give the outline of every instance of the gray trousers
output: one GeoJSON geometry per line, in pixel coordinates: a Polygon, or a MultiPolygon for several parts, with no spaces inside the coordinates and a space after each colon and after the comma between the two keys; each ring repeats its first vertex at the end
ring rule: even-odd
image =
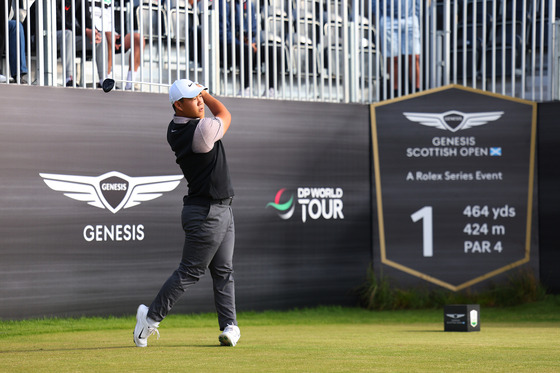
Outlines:
{"type": "MultiPolygon", "coordinates": [[[[66,77],[72,76],[75,79],[76,72],[74,72],[75,67],[72,63],[74,52],[74,45],[76,45],[76,57],[81,57],[80,53],[83,49],[83,40],[81,35],[76,35],[76,39],[74,43],[72,31],[66,30],[65,31],[57,30],[57,45],[60,51],[63,46],[63,36],[65,41],[65,59],[63,67],[65,71],[66,77]]],[[[103,36],[103,41],[95,46],[97,73],[98,71],[99,82],[103,82],[107,69],[107,64],[106,60],[107,56],[106,43],[103,36]]],[[[86,41],[85,45],[87,50],[91,50],[92,46],[92,42],[86,37],[86,41]]],[[[60,54],[62,59],[62,51],[60,54]]]]}
{"type": "Polygon", "coordinates": [[[217,311],[220,330],[222,330],[229,324],[237,325],[236,315],[233,270],[233,258],[235,234],[232,209],[230,205],[213,204],[208,206],[190,205],[184,205],[182,213],[182,223],[185,234],[185,240],[181,262],[178,268],[169,278],[162,287],[149,308],[148,317],[157,322],[163,320],[174,305],[188,288],[198,282],[208,268],[212,276],[215,306],[217,311]]]}

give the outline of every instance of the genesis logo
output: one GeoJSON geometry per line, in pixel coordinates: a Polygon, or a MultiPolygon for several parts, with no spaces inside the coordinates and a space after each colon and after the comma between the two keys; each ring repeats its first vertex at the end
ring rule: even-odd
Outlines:
{"type": "Polygon", "coordinates": [[[502,111],[474,113],[465,113],[454,110],[453,110],[442,113],[422,113],[404,112],[403,115],[412,122],[416,122],[423,125],[453,132],[487,124],[488,122],[498,120],[505,113],[502,111]]]}
{"type": "Polygon", "coordinates": [[[107,209],[114,214],[120,210],[136,206],[143,202],[152,200],[161,196],[163,192],[168,192],[173,190],[178,186],[183,175],[156,176],[144,177],[131,177],[116,171],[112,171],[99,176],[85,176],[39,173],[48,187],[56,191],[63,192],[65,196],[79,201],[86,202],[92,206],[103,209],[107,209]]]}
{"type": "Polygon", "coordinates": [[[266,207],[272,206],[276,210],[280,218],[287,220],[291,218],[295,209],[294,198],[293,194],[287,202],[281,203],[281,199],[282,195],[287,188],[284,188],[279,190],[276,194],[274,202],[271,202],[266,205],[266,207]]]}
{"type": "Polygon", "coordinates": [[[454,319],[458,319],[462,318],[466,316],[465,314],[446,314],[446,316],[448,316],[450,318],[454,319]]]}

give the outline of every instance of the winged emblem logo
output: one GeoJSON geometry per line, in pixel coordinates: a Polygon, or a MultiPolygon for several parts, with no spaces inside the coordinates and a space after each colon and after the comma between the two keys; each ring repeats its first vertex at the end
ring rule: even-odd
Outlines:
{"type": "Polygon", "coordinates": [[[132,207],[159,197],[165,192],[172,191],[178,186],[183,175],[154,176],[142,177],[131,177],[116,171],[112,171],[99,176],[87,176],[41,173],[40,174],[47,186],[56,191],[63,192],[65,196],[88,204],[101,209],[107,209],[114,214],[120,210],[132,207]]]}
{"type": "Polygon", "coordinates": [[[423,125],[453,132],[487,124],[489,122],[497,120],[503,116],[504,112],[502,111],[471,113],[466,113],[455,110],[451,110],[443,113],[426,113],[404,112],[403,115],[409,120],[423,125]]]}
{"type": "Polygon", "coordinates": [[[447,314],[445,315],[451,318],[456,319],[465,317],[465,314],[460,314],[457,313],[453,314],[447,314]]]}

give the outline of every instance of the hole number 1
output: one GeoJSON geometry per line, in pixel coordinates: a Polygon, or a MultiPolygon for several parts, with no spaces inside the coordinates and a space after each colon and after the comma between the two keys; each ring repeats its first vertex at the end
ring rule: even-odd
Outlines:
{"type": "Polygon", "coordinates": [[[411,215],[411,219],[416,222],[422,219],[423,221],[423,257],[433,257],[433,229],[432,206],[425,206],[411,215]]]}

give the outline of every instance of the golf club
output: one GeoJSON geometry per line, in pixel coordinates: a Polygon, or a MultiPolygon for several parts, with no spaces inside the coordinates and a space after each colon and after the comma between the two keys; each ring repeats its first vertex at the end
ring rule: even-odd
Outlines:
{"type": "MultiPolygon", "coordinates": [[[[103,91],[107,93],[113,90],[115,86],[115,80],[111,78],[105,78],[102,83],[102,87],[103,91]]],[[[148,83],[146,84],[153,85],[163,87],[169,87],[172,85],[168,83],[148,83]]],[[[121,82],[126,82],[126,80],[118,80],[121,82]]]]}

